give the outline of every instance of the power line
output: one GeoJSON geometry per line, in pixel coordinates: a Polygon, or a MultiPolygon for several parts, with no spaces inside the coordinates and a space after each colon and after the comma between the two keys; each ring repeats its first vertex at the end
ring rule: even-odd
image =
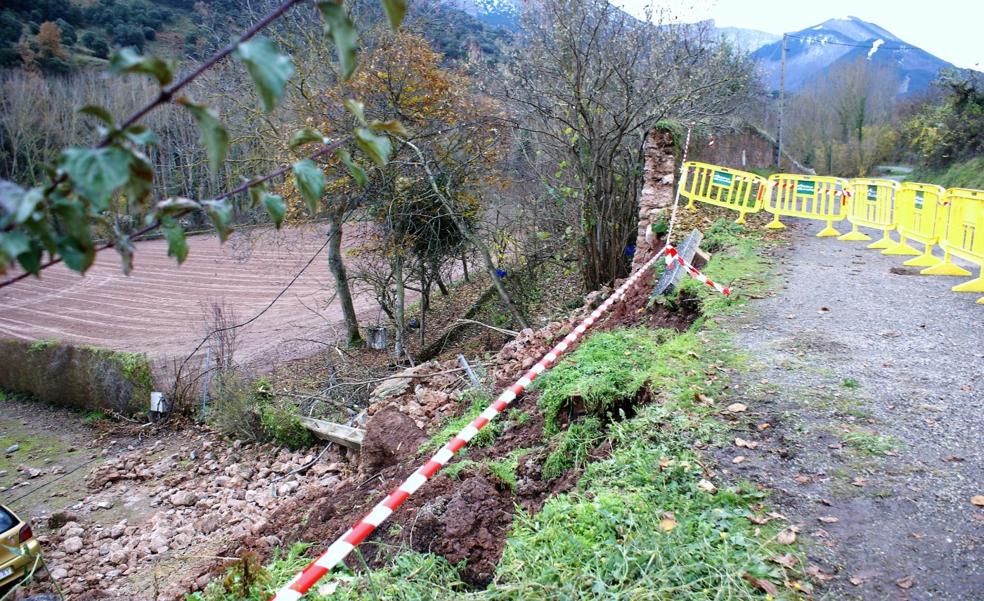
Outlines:
{"type": "MultiPolygon", "coordinates": [[[[810,36],[799,36],[791,34],[786,34],[787,37],[803,40],[809,42],[813,42],[824,45],[831,45],[860,48],[866,48],[870,49],[874,47],[876,40],[868,44],[852,44],[843,42],[829,41],[810,36]]],[[[914,46],[900,46],[890,47],[882,45],[878,45],[877,50],[919,50],[919,48],[914,46]]]]}

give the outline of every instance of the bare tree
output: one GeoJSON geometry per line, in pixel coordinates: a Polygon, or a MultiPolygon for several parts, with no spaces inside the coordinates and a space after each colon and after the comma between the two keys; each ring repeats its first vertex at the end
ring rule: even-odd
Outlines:
{"type": "Polygon", "coordinates": [[[528,3],[504,96],[520,111],[518,126],[524,131],[519,143],[532,146],[532,168],[542,176],[554,201],[577,205],[579,245],[585,286],[591,290],[627,273],[629,262],[625,249],[636,233],[636,195],[641,182],[641,149],[644,133],[660,120],[671,117],[713,124],[750,100],[754,81],[749,60],[713,35],[708,25],[681,25],[662,22],[665,15],[642,23],[605,0],[544,0],[528,3]]]}

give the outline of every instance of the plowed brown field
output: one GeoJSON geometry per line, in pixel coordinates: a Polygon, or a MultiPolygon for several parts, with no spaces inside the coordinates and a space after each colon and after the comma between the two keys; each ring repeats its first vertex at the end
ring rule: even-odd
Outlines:
{"type": "MultiPolygon", "coordinates": [[[[27,339],[53,339],[120,350],[147,353],[156,357],[179,356],[192,350],[204,335],[203,308],[215,300],[233,308],[238,322],[247,320],[266,307],[325,242],[324,227],[284,230],[256,229],[235,234],[222,246],[214,235],[189,236],[190,255],[180,268],[167,254],[165,240],[138,242],[133,273],[128,278],[122,274],[117,253],[104,250],[84,277],[60,265],[45,271],[40,278],[30,278],[0,289],[0,337],[27,339]]],[[[269,311],[239,332],[236,359],[246,363],[275,362],[308,355],[322,347],[317,341],[335,341],[343,334],[341,313],[337,301],[326,307],[334,288],[324,251],[269,311]]],[[[375,302],[371,295],[355,290],[356,308],[363,320],[376,317],[375,302]]],[[[350,227],[344,246],[351,246],[360,233],[350,227]]]]}

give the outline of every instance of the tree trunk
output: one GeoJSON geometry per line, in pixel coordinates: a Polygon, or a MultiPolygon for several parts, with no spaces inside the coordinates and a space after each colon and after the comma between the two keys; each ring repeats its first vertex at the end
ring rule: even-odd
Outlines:
{"type": "Polygon", "coordinates": [[[405,295],[403,275],[403,261],[402,257],[398,256],[394,260],[394,274],[396,282],[396,295],[395,312],[396,316],[395,325],[395,350],[398,361],[404,355],[405,351],[404,342],[405,310],[405,295]]]}
{"type": "Polygon", "coordinates": [[[336,292],[340,301],[347,330],[347,341],[350,346],[361,346],[364,342],[360,334],[357,316],[355,310],[346,270],[341,256],[342,222],[333,215],[329,219],[329,242],[327,251],[329,267],[334,278],[336,287],[336,292]]]}
{"type": "Polygon", "coordinates": [[[434,273],[435,281],[440,291],[442,296],[446,297],[449,296],[449,290],[440,273],[439,269],[435,268],[433,272],[434,273]]]}
{"type": "Polygon", "coordinates": [[[461,261],[463,270],[464,282],[470,282],[467,261],[466,256],[466,252],[463,250],[461,254],[461,261]]]}

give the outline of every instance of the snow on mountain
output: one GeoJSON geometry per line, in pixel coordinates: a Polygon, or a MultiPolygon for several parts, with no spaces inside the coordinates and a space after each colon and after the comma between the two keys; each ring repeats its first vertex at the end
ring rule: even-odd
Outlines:
{"type": "MultiPolygon", "coordinates": [[[[787,42],[786,91],[795,91],[812,79],[839,63],[864,59],[876,64],[890,66],[897,74],[900,84],[899,93],[919,92],[927,88],[936,78],[941,69],[953,65],[906,42],[878,25],[852,16],[828,20],[820,24],[790,33],[787,42]]],[[[763,46],[752,53],[752,58],[758,61],[767,89],[779,89],[782,40],[777,41],[763,46]]]]}

